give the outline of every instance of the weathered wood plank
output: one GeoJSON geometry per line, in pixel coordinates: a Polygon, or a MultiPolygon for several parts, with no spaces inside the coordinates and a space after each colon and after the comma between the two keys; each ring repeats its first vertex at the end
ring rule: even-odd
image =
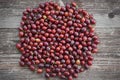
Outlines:
{"type": "MultiPolygon", "coordinates": [[[[85,72],[81,74],[80,74],[78,79],[73,79],[76,80],[82,80],[80,79],[89,80],[119,80],[120,78],[118,74],[120,73],[115,74],[115,72],[110,72],[102,71],[104,72],[94,71],[87,71],[85,72]],[[108,75],[105,75],[106,74],[108,75]]],[[[28,71],[26,70],[22,72],[20,72],[16,74],[13,74],[18,71],[13,71],[15,72],[13,73],[9,73],[5,72],[7,73],[2,73],[1,77],[2,76],[0,79],[3,80],[1,79],[8,80],[17,80],[15,79],[20,80],[34,80],[32,79],[37,80],[47,80],[43,77],[44,75],[43,74],[41,75],[34,74],[30,73],[26,73],[28,74],[23,75],[25,71],[28,71]]],[[[52,80],[59,80],[61,79],[57,79],[53,78],[52,80]]],[[[17,70],[19,71],[21,70],[17,70]]]]}
{"type": "MultiPolygon", "coordinates": [[[[115,16],[115,18],[111,19],[109,18],[107,14],[94,14],[94,16],[96,20],[97,24],[96,23],[96,27],[102,27],[107,28],[110,27],[108,28],[115,27],[119,27],[120,23],[120,17],[115,16]]],[[[4,15],[6,16],[3,15],[3,17],[1,17],[0,22],[0,28],[16,28],[20,26],[21,16],[20,17],[19,12],[14,14],[14,10],[12,14],[4,15]]],[[[3,10],[3,13],[0,13],[1,14],[4,14],[4,12],[3,10]]],[[[7,10],[6,14],[8,12],[7,10]]]]}
{"type": "MultiPolygon", "coordinates": [[[[81,74],[80,74],[79,78],[81,78],[86,79],[90,77],[90,80],[92,76],[93,77],[95,78],[95,80],[100,77],[97,76],[101,76],[100,79],[102,79],[103,78],[103,79],[107,80],[105,79],[112,80],[119,80],[120,77],[116,75],[120,74],[120,60],[115,58],[114,59],[110,58],[103,58],[95,56],[95,58],[93,66],[87,71],[81,74]],[[112,78],[115,76],[117,78],[112,78]],[[92,75],[91,76],[87,76],[88,75],[92,75]],[[102,77],[107,77],[105,78],[102,77]],[[83,75],[87,75],[85,76],[83,75]],[[110,79],[111,78],[113,79],[110,79]]],[[[2,61],[0,64],[1,65],[0,67],[0,71],[3,71],[4,76],[6,74],[12,75],[13,78],[14,76],[18,78],[18,80],[22,78],[26,80],[26,79],[33,78],[31,79],[35,78],[35,80],[39,78],[37,74],[34,73],[34,74],[30,71],[26,68],[28,67],[22,67],[24,68],[19,67],[18,62],[20,60],[15,57],[17,55],[11,55],[9,56],[11,57],[3,56],[4,58],[2,59],[6,61],[2,61]],[[31,75],[29,78],[23,75],[31,75]]],[[[40,75],[41,77],[44,75],[40,75]]]]}
{"type": "Polygon", "coordinates": [[[120,2],[120,0],[95,0],[96,3],[106,3],[104,2],[111,3],[115,3],[120,2]]]}
{"type": "MultiPolygon", "coordinates": [[[[1,11],[0,15],[3,15],[0,18],[0,28],[17,28],[19,25],[21,19],[22,13],[26,7],[30,7],[32,8],[39,4],[41,2],[50,1],[48,0],[39,0],[41,1],[37,0],[33,1],[27,0],[23,1],[25,0],[21,1],[17,0],[18,1],[10,0],[6,1],[8,2],[1,0],[0,5],[0,13],[1,11]],[[12,26],[9,26],[10,25],[12,26]]],[[[95,0],[91,1],[93,0],[88,1],[84,0],[76,0],[76,1],[78,4],[78,6],[81,6],[81,3],[84,4],[82,7],[87,10],[91,13],[93,13],[97,22],[97,26],[100,27],[119,27],[119,25],[120,17],[117,17],[117,16],[113,19],[108,18],[108,14],[107,16],[108,12],[112,11],[111,10],[111,5],[109,5],[110,1],[106,2],[108,1],[104,1],[104,3],[95,2],[97,1],[95,0]],[[104,14],[104,15],[102,14],[103,12],[104,14]]],[[[115,5],[113,5],[113,8],[117,8],[115,6],[119,6],[120,4],[119,0],[117,1],[116,1],[115,5]]],[[[68,1],[70,0],[67,0],[63,2],[66,3],[71,1],[73,0],[68,1]]],[[[55,1],[58,2],[57,0],[55,1]]]]}
{"type": "MultiPolygon", "coordinates": [[[[94,61],[94,65],[104,65],[102,66],[107,65],[120,65],[120,58],[119,60],[120,56],[118,52],[117,54],[115,53],[116,54],[108,53],[103,53],[105,54],[101,53],[99,53],[93,56],[95,57],[94,61]],[[102,61],[102,62],[101,63],[101,61],[102,61]]],[[[15,54],[11,53],[10,55],[8,54],[2,55],[1,53],[0,58],[0,60],[1,64],[4,63],[10,63],[8,64],[13,63],[18,63],[19,59],[19,58],[21,54],[17,53],[19,54],[15,54]]],[[[9,66],[14,66],[12,65],[11,65],[9,66]]],[[[4,64],[3,66],[5,66],[4,64]]],[[[2,66],[3,65],[1,65],[1,66],[2,66]]],[[[6,65],[6,67],[7,67],[7,66],[6,65]]]]}
{"type": "MultiPolygon", "coordinates": [[[[24,8],[28,6],[33,7],[37,5],[42,2],[51,1],[49,0],[33,0],[35,1],[25,0],[26,1],[22,0],[23,1],[15,0],[9,0],[5,1],[1,0],[0,3],[0,5],[1,3],[0,8],[24,8]]],[[[81,4],[85,6],[83,7],[86,7],[90,5],[93,5],[94,7],[100,7],[101,10],[103,7],[107,7],[105,8],[106,10],[107,8],[108,7],[111,6],[109,7],[114,6],[112,7],[117,6],[118,6],[118,5],[120,2],[119,0],[73,0],[76,2],[79,4],[79,3],[83,3],[81,4]],[[94,5],[94,4],[98,4],[99,5],[94,5]],[[113,5],[110,5],[111,4],[113,5]],[[101,6],[102,5],[104,6],[101,6]]],[[[72,0],[65,0],[64,3],[70,3],[72,0]]],[[[58,2],[58,0],[53,0],[56,2],[58,2]]],[[[82,5],[77,5],[80,6],[82,5]]],[[[98,9],[100,8],[96,8],[98,9]]]]}
{"type": "MultiPolygon", "coordinates": [[[[97,80],[95,79],[100,80],[102,79],[103,80],[119,80],[120,78],[118,75],[119,73],[120,75],[119,67],[120,69],[120,66],[118,65],[113,66],[107,65],[109,66],[103,65],[93,65],[89,70],[84,72],[81,74],[79,74],[79,78],[74,80],[84,79],[88,80],[87,79],[97,80]]],[[[4,66],[5,67],[1,70],[0,68],[0,72],[1,71],[3,71],[1,75],[2,75],[0,78],[0,79],[4,79],[5,78],[5,80],[7,80],[5,77],[10,77],[11,75],[11,78],[14,78],[15,76],[15,80],[17,77],[17,80],[22,79],[20,80],[25,80],[29,79],[29,80],[33,79],[36,80],[40,78],[40,80],[45,80],[43,76],[44,76],[43,74],[41,75],[36,74],[30,71],[25,67],[21,68],[20,66],[19,68],[19,65],[15,63],[11,63],[5,64],[4,62],[4,65],[9,66],[7,68],[4,66]],[[29,76],[29,77],[26,76],[30,75],[29,76]]],[[[14,79],[9,79],[9,80],[13,80],[14,79]]]]}
{"type": "MultiPolygon", "coordinates": [[[[120,52],[120,42],[119,44],[120,40],[120,34],[119,36],[120,31],[120,28],[105,28],[107,29],[103,28],[96,28],[96,31],[100,39],[100,43],[101,42],[99,46],[99,52],[102,52],[100,53],[105,52],[120,52]]],[[[1,36],[0,42],[0,46],[1,44],[0,49],[0,53],[4,53],[4,52],[9,54],[9,52],[10,54],[12,50],[12,53],[16,53],[16,49],[15,47],[16,41],[17,43],[19,39],[18,37],[18,33],[17,29],[0,29],[0,38],[1,36]]]]}

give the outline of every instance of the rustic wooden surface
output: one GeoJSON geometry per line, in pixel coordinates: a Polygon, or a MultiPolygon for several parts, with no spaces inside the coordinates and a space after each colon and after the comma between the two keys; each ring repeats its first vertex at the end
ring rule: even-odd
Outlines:
{"type": "MultiPolygon", "coordinates": [[[[99,50],[98,54],[95,55],[95,59],[93,65],[89,70],[79,74],[79,78],[74,80],[120,80],[120,15],[117,15],[113,18],[112,19],[108,17],[108,13],[112,10],[116,8],[119,8],[120,10],[120,0],[53,0],[56,2],[60,3],[60,4],[69,2],[73,1],[77,2],[78,6],[83,8],[87,10],[94,15],[95,18],[97,22],[96,29],[96,31],[99,37],[101,42],[99,46],[99,50]]],[[[32,72],[25,67],[23,68],[18,65],[19,57],[20,57],[20,53],[16,50],[15,45],[18,40],[18,36],[17,35],[18,33],[17,28],[19,27],[19,23],[21,18],[22,12],[26,7],[34,7],[41,2],[49,1],[47,0],[0,0],[0,80],[45,80],[44,76],[43,74],[39,75],[35,73],[32,72]]],[[[56,78],[52,79],[50,80],[60,80],[56,78]]]]}

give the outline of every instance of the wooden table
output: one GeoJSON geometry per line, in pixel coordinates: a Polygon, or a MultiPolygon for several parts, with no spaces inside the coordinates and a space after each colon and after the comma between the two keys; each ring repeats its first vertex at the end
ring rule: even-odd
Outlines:
{"type": "MultiPolygon", "coordinates": [[[[108,13],[113,9],[120,7],[120,0],[74,0],[76,3],[77,1],[78,6],[83,8],[87,10],[94,15],[95,18],[97,22],[96,29],[96,31],[100,39],[99,51],[98,54],[94,55],[95,59],[93,65],[89,70],[79,74],[79,78],[74,80],[120,80],[120,16],[118,15],[117,15],[113,18],[112,19],[108,17],[108,13]]],[[[25,67],[23,68],[18,65],[19,57],[20,57],[20,53],[16,50],[15,45],[17,41],[18,43],[18,33],[17,29],[19,26],[20,20],[22,15],[22,11],[27,7],[34,7],[40,3],[40,2],[44,2],[48,0],[0,0],[0,80],[45,80],[45,79],[43,74],[39,75],[35,73],[32,72],[25,67]]],[[[53,0],[56,2],[60,3],[60,4],[73,1],[73,0],[53,0]]],[[[60,80],[56,78],[54,79],[50,79],[53,80],[60,80]]]]}

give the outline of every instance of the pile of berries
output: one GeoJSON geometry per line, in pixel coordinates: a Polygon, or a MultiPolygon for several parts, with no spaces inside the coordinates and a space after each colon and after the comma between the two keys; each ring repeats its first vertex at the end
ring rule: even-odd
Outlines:
{"type": "Polygon", "coordinates": [[[21,53],[20,62],[19,62],[21,66],[27,66],[31,69],[29,70],[35,71],[38,73],[42,73],[44,69],[45,73],[45,77],[48,78],[57,76],[64,79],[73,80],[73,78],[77,78],[78,77],[78,73],[82,72],[89,68],[92,64],[93,58],[92,54],[97,52],[98,51],[97,46],[99,42],[98,38],[95,33],[94,30],[95,30],[93,26],[96,23],[92,15],[88,14],[88,12],[80,8],[78,8],[75,2],[70,3],[72,4],[66,4],[66,6],[62,7],[57,4],[53,2],[46,2],[45,3],[41,3],[38,7],[33,9],[27,8],[23,13],[21,24],[19,28],[19,35],[20,39],[19,43],[16,44],[16,46],[21,53]]]}

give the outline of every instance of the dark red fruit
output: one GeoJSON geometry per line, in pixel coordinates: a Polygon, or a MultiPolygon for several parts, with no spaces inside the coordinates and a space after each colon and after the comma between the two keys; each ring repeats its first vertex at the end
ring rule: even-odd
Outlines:
{"type": "Polygon", "coordinates": [[[25,66],[25,63],[22,61],[19,62],[20,66],[25,66]]]}
{"type": "Polygon", "coordinates": [[[19,50],[21,48],[21,44],[19,43],[17,43],[16,46],[19,50]]]}
{"type": "Polygon", "coordinates": [[[39,4],[39,6],[33,9],[27,8],[23,13],[19,29],[19,34],[20,40],[16,45],[17,49],[22,53],[20,59],[20,63],[19,61],[20,66],[28,66],[30,70],[35,71],[38,73],[42,73],[44,68],[45,68],[45,76],[46,78],[58,76],[64,79],[73,80],[73,78],[77,78],[78,77],[78,73],[82,72],[88,69],[92,64],[93,58],[92,53],[97,53],[98,51],[97,44],[98,46],[99,42],[97,35],[96,37],[95,29],[93,26],[96,22],[92,15],[90,15],[87,11],[80,8],[77,8],[77,5],[74,1],[70,4],[66,4],[65,8],[58,5],[58,4],[51,1],[39,4]]]}
{"type": "Polygon", "coordinates": [[[33,71],[35,70],[35,67],[32,65],[31,64],[29,68],[33,71]]]}
{"type": "Polygon", "coordinates": [[[44,71],[42,69],[38,69],[37,72],[38,73],[42,73],[44,71]]]}

